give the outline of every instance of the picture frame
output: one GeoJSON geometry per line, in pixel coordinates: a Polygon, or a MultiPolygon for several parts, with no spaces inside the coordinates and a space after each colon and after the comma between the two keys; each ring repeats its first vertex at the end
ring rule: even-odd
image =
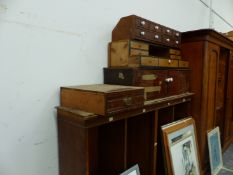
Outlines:
{"type": "Polygon", "coordinates": [[[223,168],[222,152],[221,148],[220,133],[219,127],[217,127],[207,133],[208,143],[209,153],[210,165],[211,171],[211,175],[217,175],[219,171],[223,168]]]}
{"type": "Polygon", "coordinates": [[[133,166],[127,170],[120,174],[121,175],[140,175],[139,167],[137,163],[136,165],[133,166]]]}
{"type": "Polygon", "coordinates": [[[168,175],[186,175],[190,174],[195,175],[200,175],[200,159],[198,146],[196,138],[196,132],[195,121],[190,117],[183,119],[166,125],[162,126],[163,145],[165,156],[165,164],[167,172],[168,175]]]}

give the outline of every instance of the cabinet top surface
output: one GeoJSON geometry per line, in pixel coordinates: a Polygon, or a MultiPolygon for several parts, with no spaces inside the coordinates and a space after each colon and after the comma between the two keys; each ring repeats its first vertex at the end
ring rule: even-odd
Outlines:
{"type": "Polygon", "coordinates": [[[191,38],[199,38],[199,40],[210,40],[210,38],[213,38],[219,40],[228,44],[232,47],[233,47],[233,41],[229,39],[223,34],[216,31],[212,29],[198,29],[200,30],[196,30],[184,32],[182,34],[182,42],[188,41],[191,38]]]}

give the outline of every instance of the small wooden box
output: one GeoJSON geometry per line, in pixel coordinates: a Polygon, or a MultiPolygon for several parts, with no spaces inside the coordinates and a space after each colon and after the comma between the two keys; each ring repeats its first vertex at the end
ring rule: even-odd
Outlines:
{"type": "Polygon", "coordinates": [[[86,85],[66,87],[61,87],[61,106],[68,107],[85,111],[101,115],[107,116],[111,115],[136,108],[142,107],[144,104],[144,88],[140,87],[125,86],[113,85],[101,84],[96,85],[86,85]]]}

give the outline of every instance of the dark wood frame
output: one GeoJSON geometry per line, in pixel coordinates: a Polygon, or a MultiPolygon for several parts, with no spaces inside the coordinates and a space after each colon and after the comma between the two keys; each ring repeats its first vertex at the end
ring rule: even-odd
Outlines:
{"type": "Polygon", "coordinates": [[[199,174],[201,174],[200,159],[198,145],[196,131],[195,123],[194,119],[190,118],[187,118],[171,123],[167,125],[162,126],[162,130],[164,149],[164,153],[166,162],[167,174],[169,175],[173,175],[174,173],[173,167],[172,164],[172,158],[169,141],[169,135],[175,132],[179,132],[179,130],[183,129],[189,126],[193,125],[193,131],[192,135],[194,136],[194,140],[196,155],[197,165],[199,170],[199,174]]]}

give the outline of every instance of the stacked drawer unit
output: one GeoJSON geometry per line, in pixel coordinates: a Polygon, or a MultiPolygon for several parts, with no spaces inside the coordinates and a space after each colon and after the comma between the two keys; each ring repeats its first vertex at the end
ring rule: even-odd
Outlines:
{"type": "Polygon", "coordinates": [[[112,84],[132,86],[144,87],[144,100],[149,101],[170,96],[177,95],[189,92],[189,74],[190,70],[188,61],[182,59],[180,49],[179,50],[181,37],[180,32],[134,15],[131,15],[120,19],[120,20],[112,32],[112,42],[109,43],[109,49],[108,68],[104,68],[104,84],[112,84]]]}
{"type": "Polygon", "coordinates": [[[133,40],[119,40],[121,41],[117,41],[109,43],[109,55],[108,66],[111,67],[158,67],[163,68],[161,67],[170,68],[188,68],[189,64],[188,65],[188,61],[182,60],[180,54],[180,50],[168,48],[169,47],[164,47],[158,46],[154,44],[144,42],[133,40]]]}
{"type": "Polygon", "coordinates": [[[131,16],[124,17],[120,19],[120,20],[112,32],[112,41],[116,41],[126,39],[133,39],[145,41],[162,45],[178,48],[180,47],[181,38],[181,34],[180,32],[165,26],[156,23],[143,18],[139,17],[135,15],[129,15],[131,16]]]}

